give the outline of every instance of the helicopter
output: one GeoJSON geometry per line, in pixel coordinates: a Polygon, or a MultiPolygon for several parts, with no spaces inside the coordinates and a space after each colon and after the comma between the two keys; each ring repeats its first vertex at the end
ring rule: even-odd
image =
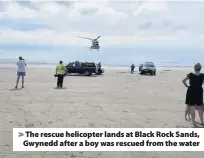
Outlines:
{"type": "Polygon", "coordinates": [[[80,38],[87,39],[92,41],[92,44],[90,48],[90,50],[91,52],[93,48],[94,49],[98,51],[99,51],[100,48],[99,43],[97,40],[101,37],[99,36],[95,39],[88,38],[84,37],[78,36],[80,38]]]}

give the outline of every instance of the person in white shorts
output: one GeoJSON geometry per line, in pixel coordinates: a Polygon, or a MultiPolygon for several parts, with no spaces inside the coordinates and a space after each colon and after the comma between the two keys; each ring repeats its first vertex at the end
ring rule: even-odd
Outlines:
{"type": "Polygon", "coordinates": [[[19,87],[18,86],[19,80],[21,76],[22,78],[22,88],[24,88],[24,78],[26,75],[25,68],[26,64],[25,60],[21,57],[19,57],[19,61],[17,61],[17,79],[15,88],[19,87]]]}

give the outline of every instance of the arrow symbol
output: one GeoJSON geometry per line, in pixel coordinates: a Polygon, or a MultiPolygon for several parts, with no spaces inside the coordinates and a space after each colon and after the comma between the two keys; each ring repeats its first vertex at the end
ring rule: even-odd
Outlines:
{"type": "Polygon", "coordinates": [[[23,136],[23,133],[19,132],[18,134],[20,135],[18,135],[19,137],[23,136]]]}

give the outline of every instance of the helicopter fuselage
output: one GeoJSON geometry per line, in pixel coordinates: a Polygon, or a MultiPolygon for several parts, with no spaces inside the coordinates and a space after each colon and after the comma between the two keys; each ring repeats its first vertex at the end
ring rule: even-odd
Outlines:
{"type": "Polygon", "coordinates": [[[100,46],[98,45],[93,45],[89,48],[92,50],[93,49],[99,50],[100,48],[100,46]]]}
{"type": "Polygon", "coordinates": [[[90,48],[91,50],[94,49],[99,50],[100,49],[99,42],[98,41],[94,41],[93,40],[92,45],[90,48]]]}

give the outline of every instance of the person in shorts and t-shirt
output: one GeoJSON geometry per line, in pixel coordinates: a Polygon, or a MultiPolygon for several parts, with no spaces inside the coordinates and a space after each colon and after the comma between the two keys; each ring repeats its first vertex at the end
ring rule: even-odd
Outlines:
{"type": "Polygon", "coordinates": [[[19,87],[18,86],[19,80],[21,76],[22,78],[22,88],[24,88],[24,76],[26,75],[25,68],[26,64],[25,60],[21,57],[19,57],[19,61],[17,63],[17,79],[15,88],[19,87]]]}

